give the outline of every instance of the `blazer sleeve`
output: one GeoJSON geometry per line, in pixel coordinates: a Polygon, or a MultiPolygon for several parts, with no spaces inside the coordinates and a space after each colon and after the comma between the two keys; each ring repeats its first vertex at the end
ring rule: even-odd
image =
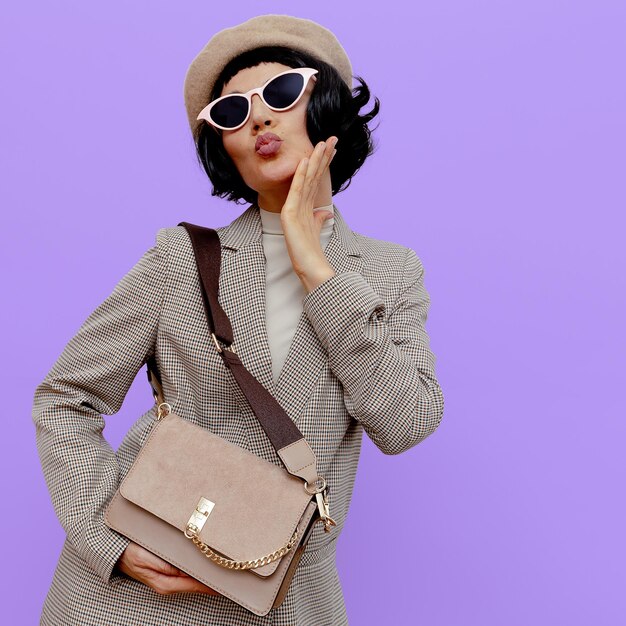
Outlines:
{"type": "Polygon", "coordinates": [[[435,374],[435,357],[429,347],[429,338],[425,329],[430,300],[424,285],[424,267],[415,252],[407,247],[399,294],[391,310],[387,311],[385,303],[358,271],[337,273],[306,294],[303,300],[303,309],[328,354],[330,368],[343,385],[345,402],[348,412],[359,421],[374,444],[385,454],[399,454],[416,445],[435,431],[443,417],[444,399],[435,374]]]}
{"type": "Polygon", "coordinates": [[[111,294],[93,311],[67,345],[44,379],[35,389],[32,415],[36,432],[36,443],[44,475],[56,514],[74,548],[89,565],[106,583],[110,582],[113,568],[130,540],[106,526],[103,517],[105,509],[119,485],[119,467],[115,453],[102,434],[105,424],[101,414],[115,414],[121,407],[125,396],[137,373],[154,349],[165,279],[163,263],[156,245],[149,249],[115,287],[111,294]]]}

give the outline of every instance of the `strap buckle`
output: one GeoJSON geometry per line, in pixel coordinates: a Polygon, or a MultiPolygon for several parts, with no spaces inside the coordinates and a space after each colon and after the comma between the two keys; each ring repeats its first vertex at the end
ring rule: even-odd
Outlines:
{"type": "Polygon", "coordinates": [[[229,350],[234,353],[237,354],[236,350],[235,349],[231,343],[231,346],[227,346],[223,348],[219,345],[218,341],[214,333],[212,331],[211,336],[212,338],[217,350],[220,354],[224,350],[229,350]]]}

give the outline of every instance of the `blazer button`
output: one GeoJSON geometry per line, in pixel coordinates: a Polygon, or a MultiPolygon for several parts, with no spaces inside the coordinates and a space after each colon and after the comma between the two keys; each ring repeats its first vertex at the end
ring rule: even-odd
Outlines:
{"type": "Polygon", "coordinates": [[[371,314],[370,319],[371,320],[373,321],[378,320],[383,320],[384,316],[384,312],[378,309],[371,314]]]}

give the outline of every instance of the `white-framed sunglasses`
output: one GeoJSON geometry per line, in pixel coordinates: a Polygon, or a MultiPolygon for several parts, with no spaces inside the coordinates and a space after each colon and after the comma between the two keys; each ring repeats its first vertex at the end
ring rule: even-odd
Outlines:
{"type": "Polygon", "coordinates": [[[294,106],[301,98],[305,90],[309,79],[319,71],[311,68],[294,68],[280,73],[271,78],[262,86],[241,94],[230,94],[217,98],[207,105],[199,114],[197,119],[206,121],[214,127],[224,130],[235,130],[244,125],[250,116],[252,95],[256,93],[269,108],[275,111],[285,111],[294,106]]]}

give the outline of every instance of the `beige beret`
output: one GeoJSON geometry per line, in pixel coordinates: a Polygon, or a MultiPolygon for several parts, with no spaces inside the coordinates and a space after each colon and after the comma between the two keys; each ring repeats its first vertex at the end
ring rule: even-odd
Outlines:
{"type": "Polygon", "coordinates": [[[197,119],[200,112],[207,104],[212,90],[219,75],[229,61],[244,52],[258,47],[277,45],[308,53],[333,66],[352,91],[352,69],[350,61],[345,50],[331,31],[312,20],[285,15],[268,14],[252,18],[236,26],[224,29],[215,34],[193,60],[187,71],[184,83],[184,99],[190,126],[193,133],[202,121],[197,119]]]}

